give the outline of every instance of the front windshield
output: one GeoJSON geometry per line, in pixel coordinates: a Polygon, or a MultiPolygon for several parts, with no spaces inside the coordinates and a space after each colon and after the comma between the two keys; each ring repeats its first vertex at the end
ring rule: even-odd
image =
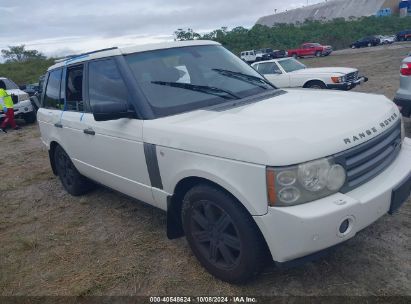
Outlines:
{"type": "Polygon", "coordinates": [[[288,73],[293,72],[299,70],[305,69],[306,67],[305,65],[294,59],[291,58],[289,59],[282,60],[278,62],[284,70],[288,73]]]}
{"type": "Polygon", "coordinates": [[[125,55],[126,60],[140,88],[157,116],[171,115],[222,103],[232,99],[238,99],[276,89],[271,85],[258,73],[236,56],[219,45],[203,45],[150,51],[125,55]]]}
{"type": "Polygon", "coordinates": [[[19,89],[19,87],[12,81],[8,79],[0,79],[5,83],[6,87],[6,90],[10,90],[19,89]]]}

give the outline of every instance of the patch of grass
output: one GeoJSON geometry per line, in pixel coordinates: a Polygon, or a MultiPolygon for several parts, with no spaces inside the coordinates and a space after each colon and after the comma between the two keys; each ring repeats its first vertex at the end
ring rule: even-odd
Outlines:
{"type": "Polygon", "coordinates": [[[39,245],[38,240],[34,238],[30,238],[18,237],[17,240],[20,246],[20,249],[23,251],[31,251],[36,249],[39,245]]]}

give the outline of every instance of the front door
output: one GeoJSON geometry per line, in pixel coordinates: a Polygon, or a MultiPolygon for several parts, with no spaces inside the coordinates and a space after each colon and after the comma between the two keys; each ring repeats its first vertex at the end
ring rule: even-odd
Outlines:
{"type": "MultiPolygon", "coordinates": [[[[143,120],[125,118],[108,121],[96,121],[91,113],[85,112],[81,118],[83,147],[79,147],[78,159],[76,161],[76,165],[81,168],[85,175],[109,187],[148,203],[154,204],[144,150],[143,135],[143,120]]],[[[100,103],[109,102],[130,103],[128,91],[114,59],[110,58],[88,62],[87,90],[86,94],[91,108],[100,103]]]]}
{"type": "Polygon", "coordinates": [[[266,62],[264,63],[260,63],[257,68],[258,72],[262,74],[272,83],[278,88],[285,88],[289,87],[289,83],[290,83],[288,74],[282,71],[279,67],[276,62],[266,62]]]}

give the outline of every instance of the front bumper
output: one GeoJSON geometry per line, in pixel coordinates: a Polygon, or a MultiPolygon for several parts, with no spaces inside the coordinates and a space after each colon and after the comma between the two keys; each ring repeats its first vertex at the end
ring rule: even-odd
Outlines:
{"type": "MultiPolygon", "coordinates": [[[[17,118],[22,118],[24,115],[34,111],[34,109],[32,105],[30,100],[24,100],[14,105],[13,110],[14,108],[14,116],[17,118]]],[[[0,119],[4,117],[5,117],[4,111],[0,110],[0,119]]]]}
{"type": "Polygon", "coordinates": [[[341,83],[335,84],[328,84],[327,87],[328,89],[345,90],[345,91],[350,90],[363,83],[368,82],[368,78],[364,76],[360,76],[356,81],[350,82],[341,83]]]}
{"type": "MultiPolygon", "coordinates": [[[[393,190],[409,179],[411,172],[411,139],[405,138],[402,149],[396,160],[383,172],[372,180],[350,192],[345,194],[338,193],[333,195],[310,203],[289,207],[269,208],[268,213],[262,216],[253,216],[256,222],[264,236],[272,255],[273,260],[281,263],[297,259],[336,245],[353,237],[358,232],[389,212],[393,195],[393,190]],[[339,229],[342,222],[347,219],[350,225],[345,233],[341,233],[339,229]]],[[[410,189],[407,188],[408,194],[410,189]]]]}

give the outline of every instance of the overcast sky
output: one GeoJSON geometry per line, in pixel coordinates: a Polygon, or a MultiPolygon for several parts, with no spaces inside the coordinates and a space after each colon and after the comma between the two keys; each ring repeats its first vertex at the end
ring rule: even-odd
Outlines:
{"type": "MultiPolygon", "coordinates": [[[[307,4],[307,0],[261,0],[255,1],[243,0],[113,0],[0,0],[0,50],[10,45],[25,44],[28,49],[37,49],[49,56],[54,56],[74,53],[114,46],[121,46],[151,42],[156,42],[173,39],[172,33],[178,28],[192,28],[198,32],[206,32],[225,26],[231,28],[237,26],[252,27],[259,17],[284,10],[302,6],[307,4]]],[[[325,0],[308,0],[309,5],[325,0]]]]}

